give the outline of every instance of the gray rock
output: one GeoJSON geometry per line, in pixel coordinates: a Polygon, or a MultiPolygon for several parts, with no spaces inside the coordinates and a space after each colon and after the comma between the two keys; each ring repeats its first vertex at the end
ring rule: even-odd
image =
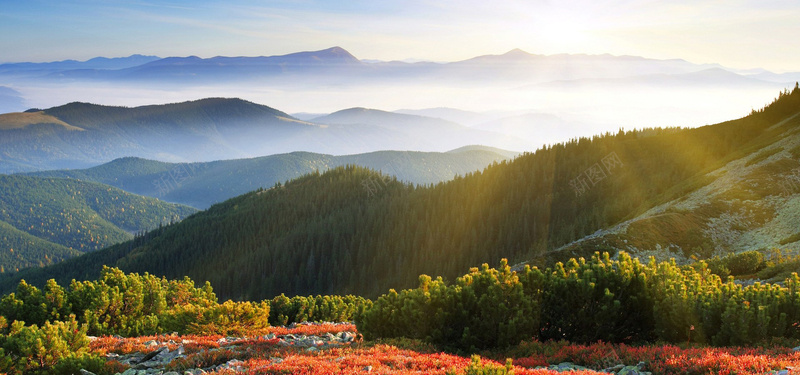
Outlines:
{"type": "MultiPolygon", "coordinates": [[[[640,366],[638,365],[636,366],[626,366],[617,372],[617,375],[649,375],[652,373],[648,372],[642,371],[640,366]]],[[[643,363],[642,366],[643,368],[643,363]]]]}
{"type": "Polygon", "coordinates": [[[245,362],[238,359],[233,359],[228,361],[224,364],[217,366],[217,369],[225,369],[237,371],[241,371],[242,370],[242,366],[245,362]]]}
{"type": "Polygon", "coordinates": [[[83,369],[81,369],[80,372],[81,375],[97,375],[87,370],[83,369]]]}
{"type": "Polygon", "coordinates": [[[338,340],[342,342],[351,342],[354,340],[354,336],[352,333],[348,332],[340,332],[337,336],[338,340]]]}
{"type": "Polygon", "coordinates": [[[556,365],[552,365],[547,369],[560,372],[581,371],[591,370],[589,368],[577,365],[571,362],[563,362],[556,365]]]}
{"type": "Polygon", "coordinates": [[[158,349],[151,352],[147,354],[141,359],[140,358],[139,363],[142,363],[150,360],[154,358],[160,354],[165,351],[169,351],[167,347],[162,347],[158,349]]]}
{"type": "Polygon", "coordinates": [[[602,370],[603,372],[612,373],[612,372],[615,373],[625,367],[625,365],[621,364],[619,364],[612,367],[607,368],[602,370]]]}

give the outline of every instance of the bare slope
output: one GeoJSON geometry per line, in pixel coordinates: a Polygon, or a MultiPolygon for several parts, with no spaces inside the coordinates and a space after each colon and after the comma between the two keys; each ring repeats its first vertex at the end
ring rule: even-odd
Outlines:
{"type": "Polygon", "coordinates": [[[70,125],[63,121],[51,115],[46,114],[43,112],[19,112],[13,113],[0,114],[0,130],[17,129],[21,129],[30,125],[41,124],[56,124],[62,126],[67,130],[80,131],[84,129],[70,125]]]}

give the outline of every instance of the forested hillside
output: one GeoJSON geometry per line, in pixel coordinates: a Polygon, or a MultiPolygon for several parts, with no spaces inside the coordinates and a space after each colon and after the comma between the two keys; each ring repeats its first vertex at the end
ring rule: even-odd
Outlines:
{"type": "Polygon", "coordinates": [[[268,187],[316,171],[323,171],[340,166],[351,164],[363,166],[396,176],[401,180],[416,184],[429,184],[448,180],[456,176],[482,169],[490,164],[507,158],[512,152],[479,146],[447,152],[381,151],[363,154],[337,156],[304,152],[297,152],[246,159],[226,160],[202,163],[167,163],[131,157],[123,158],[95,167],[81,170],[61,170],[32,173],[30,175],[46,177],[65,177],[108,184],[130,192],[203,209],[211,205],[262,187],[268,187]]]}
{"type": "Polygon", "coordinates": [[[99,249],[133,238],[133,233],[149,230],[178,220],[196,211],[189,207],[172,204],[132,194],[113,187],[97,183],[55,178],[43,178],[13,175],[0,175],[0,191],[4,191],[0,199],[0,266],[7,272],[26,267],[47,265],[82,253],[99,249]]]}
{"type": "Polygon", "coordinates": [[[694,129],[661,129],[623,132],[576,140],[542,149],[435,186],[416,187],[389,180],[368,169],[350,166],[308,175],[272,189],[249,193],[219,204],[184,221],[120,245],[51,267],[4,278],[3,289],[8,291],[21,277],[39,284],[52,276],[63,282],[71,278],[96,277],[103,263],[126,270],[211,281],[221,297],[256,300],[278,294],[345,293],[374,296],[390,288],[413,287],[419,274],[442,275],[451,279],[477,263],[497,264],[500,258],[509,258],[512,262],[531,258],[633,216],[653,206],[681,196],[712,181],[702,176],[729,161],[749,155],[796,130],[797,123],[780,121],[800,111],[800,89],[783,93],[773,104],[742,119],[694,129]]]}

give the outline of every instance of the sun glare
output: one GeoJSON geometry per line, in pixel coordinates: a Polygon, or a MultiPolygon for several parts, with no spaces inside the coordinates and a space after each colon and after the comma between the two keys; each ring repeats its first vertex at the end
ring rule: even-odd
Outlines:
{"type": "Polygon", "coordinates": [[[565,50],[570,50],[581,46],[585,39],[583,28],[586,26],[580,24],[564,15],[564,16],[538,20],[538,24],[533,25],[532,33],[536,33],[550,48],[565,50]]]}

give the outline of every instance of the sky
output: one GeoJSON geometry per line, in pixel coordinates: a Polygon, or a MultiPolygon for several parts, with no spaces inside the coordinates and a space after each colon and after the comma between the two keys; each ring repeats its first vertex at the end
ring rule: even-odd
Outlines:
{"type": "Polygon", "coordinates": [[[360,59],[455,61],[485,54],[500,54],[515,48],[538,54],[574,53],[632,55],[661,59],[680,58],[696,63],[717,63],[736,69],[764,68],[775,72],[800,71],[800,2],[793,0],[687,0],[667,1],[645,0],[571,0],[557,1],[535,0],[439,0],[370,0],[220,1],[198,0],[139,1],[79,0],[0,0],[0,62],[82,60],[98,56],[114,57],[142,54],[162,56],[269,56],[341,46],[360,59]]]}

